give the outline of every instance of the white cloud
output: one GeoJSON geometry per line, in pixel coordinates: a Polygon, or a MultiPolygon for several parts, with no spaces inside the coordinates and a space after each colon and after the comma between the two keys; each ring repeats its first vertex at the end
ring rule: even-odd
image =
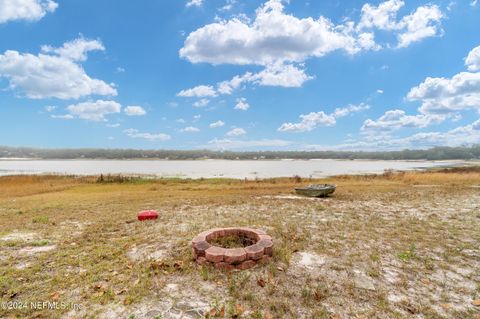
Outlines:
{"type": "Polygon", "coordinates": [[[87,45],[81,41],[76,41],[68,42],[60,49],[49,48],[53,54],[42,54],[36,55],[9,50],[0,55],[0,76],[9,79],[10,89],[18,89],[24,91],[27,97],[34,99],[52,98],[67,99],[77,99],[81,97],[92,95],[107,95],[116,96],[117,92],[113,84],[108,84],[100,80],[90,78],[80,64],[74,59],[82,60],[87,52],[94,49],[93,44],[87,45]],[[75,50],[63,49],[65,47],[75,47],[75,50]],[[57,55],[56,49],[66,55],[57,55]],[[77,46],[71,43],[82,44],[77,46]]]}
{"type": "Polygon", "coordinates": [[[246,72],[245,74],[235,76],[230,80],[224,81],[217,83],[216,91],[212,86],[201,85],[191,89],[181,91],[177,96],[187,97],[200,96],[209,96],[214,97],[219,94],[226,95],[230,95],[243,84],[251,83],[255,85],[284,87],[288,88],[301,87],[303,83],[314,78],[314,77],[306,74],[304,69],[294,65],[290,64],[277,63],[266,66],[263,70],[257,73],[246,72]]]}
{"type": "Polygon", "coordinates": [[[235,76],[230,80],[221,82],[217,84],[217,89],[218,93],[222,94],[226,94],[228,95],[238,88],[245,82],[246,82],[251,78],[252,74],[252,73],[248,72],[242,76],[237,75],[235,76]]]}
{"type": "Polygon", "coordinates": [[[246,134],[246,131],[242,128],[235,128],[226,133],[227,136],[232,137],[241,136],[246,134]]]}
{"type": "Polygon", "coordinates": [[[417,7],[415,11],[410,14],[405,16],[399,20],[397,18],[398,11],[406,4],[401,0],[389,0],[379,4],[377,7],[370,4],[365,4],[362,8],[362,13],[360,21],[356,27],[357,31],[368,29],[371,30],[375,29],[391,31],[397,34],[398,43],[397,47],[401,48],[406,47],[425,38],[434,36],[441,35],[442,31],[440,24],[442,19],[445,17],[437,5],[429,5],[417,7]]]}
{"type": "Polygon", "coordinates": [[[334,116],[325,114],[322,110],[319,112],[312,112],[308,114],[304,115],[300,115],[301,121],[298,123],[283,123],[278,129],[278,131],[289,132],[301,132],[310,131],[314,129],[319,126],[331,126],[335,125],[336,121],[334,116]]]}
{"type": "Polygon", "coordinates": [[[393,30],[397,29],[397,13],[400,8],[404,6],[404,1],[400,0],[389,0],[381,3],[376,7],[368,3],[363,6],[361,10],[362,13],[360,21],[357,27],[358,29],[373,28],[377,28],[383,30],[393,30]]]}
{"type": "Polygon", "coordinates": [[[186,59],[193,63],[207,62],[213,64],[261,65],[265,66],[279,63],[286,64],[302,62],[311,57],[321,57],[335,51],[342,50],[349,54],[355,54],[363,50],[378,50],[383,47],[375,42],[374,30],[386,30],[398,36],[398,47],[405,47],[412,43],[441,33],[440,23],[444,16],[437,5],[420,6],[410,14],[398,19],[397,14],[400,8],[404,7],[404,1],[398,0],[390,0],[380,3],[377,7],[366,3],[362,9],[360,20],[356,26],[352,20],[345,20],[343,24],[335,25],[328,18],[321,16],[317,19],[312,17],[298,18],[284,12],[284,6],[281,0],[269,0],[258,8],[253,19],[234,17],[228,20],[217,19],[215,23],[208,24],[190,33],[179,53],[181,57],[186,59]]]}
{"type": "Polygon", "coordinates": [[[208,105],[210,101],[207,99],[201,99],[193,103],[193,106],[197,108],[199,108],[204,107],[208,105]]]}
{"type": "Polygon", "coordinates": [[[145,139],[151,141],[166,141],[171,139],[171,136],[167,134],[159,133],[143,133],[136,129],[128,129],[123,132],[127,134],[128,137],[135,138],[145,139]]]}
{"type": "Polygon", "coordinates": [[[280,64],[276,64],[268,65],[264,70],[258,73],[251,76],[248,80],[252,82],[257,83],[263,86],[267,86],[294,87],[301,87],[303,83],[309,80],[313,79],[313,77],[306,74],[304,69],[295,66],[291,64],[280,64]]]}
{"type": "Polygon", "coordinates": [[[377,92],[378,94],[382,94],[385,92],[381,89],[377,89],[376,93],[377,92]]]}
{"type": "Polygon", "coordinates": [[[186,123],[186,122],[183,118],[180,118],[175,120],[177,123],[186,123]]]}
{"type": "Polygon", "coordinates": [[[354,37],[348,33],[348,28],[344,26],[336,26],[324,17],[316,19],[310,17],[306,18],[300,18],[284,13],[284,7],[281,0],[269,0],[256,10],[255,18],[252,23],[245,19],[234,18],[206,25],[189,34],[183,47],[180,51],[180,56],[194,63],[205,62],[213,64],[248,64],[267,65],[280,62],[301,62],[310,57],[319,57],[340,49],[344,50],[351,55],[358,52],[359,48],[354,37]]]}
{"type": "Polygon", "coordinates": [[[437,146],[448,146],[453,147],[480,144],[480,119],[472,123],[444,132],[422,132],[414,134],[410,136],[398,138],[382,135],[370,135],[363,139],[333,146],[317,145],[310,145],[306,149],[327,149],[373,151],[385,150],[414,149],[419,149],[437,146]]]}
{"type": "Polygon", "coordinates": [[[45,111],[50,113],[54,111],[57,107],[55,106],[47,105],[49,106],[45,106],[45,111]]]}
{"type": "Polygon", "coordinates": [[[476,7],[476,6],[478,2],[478,0],[471,0],[470,2],[470,6],[475,7],[476,7]]]}
{"type": "Polygon", "coordinates": [[[244,84],[250,83],[255,85],[285,87],[299,87],[314,77],[307,74],[302,63],[311,57],[321,57],[334,51],[342,50],[351,55],[367,50],[379,50],[385,47],[393,47],[388,43],[382,45],[375,42],[375,31],[382,30],[390,32],[397,36],[397,47],[404,47],[428,37],[439,35],[443,32],[440,24],[444,16],[437,5],[420,6],[410,14],[397,19],[397,12],[406,4],[401,0],[388,0],[376,6],[364,4],[358,25],[347,19],[343,24],[335,25],[328,18],[321,16],[317,19],[311,17],[299,18],[284,12],[283,0],[268,0],[257,9],[253,19],[238,15],[228,20],[217,18],[215,22],[204,26],[189,34],[178,54],[193,63],[252,65],[262,65],[264,69],[256,73],[249,72],[218,83],[216,88],[204,85],[191,89],[181,91],[178,96],[214,97],[219,94],[230,94],[244,84]]]}
{"type": "Polygon", "coordinates": [[[193,6],[198,7],[202,6],[203,2],[203,0],[190,0],[186,3],[186,7],[191,7],[193,6]]]}
{"type": "Polygon", "coordinates": [[[362,103],[358,105],[355,105],[351,104],[346,107],[340,108],[336,108],[332,115],[335,119],[347,116],[351,114],[351,113],[355,113],[370,109],[370,106],[366,104],[362,103]]]}
{"type": "Polygon", "coordinates": [[[245,111],[249,109],[250,107],[250,106],[247,101],[246,98],[241,97],[236,99],[236,104],[234,108],[234,109],[238,110],[242,110],[245,111]]]}
{"type": "Polygon", "coordinates": [[[45,53],[52,53],[64,58],[68,59],[72,61],[84,61],[88,58],[86,54],[90,51],[104,51],[105,49],[101,41],[97,40],[91,40],[83,38],[79,38],[65,43],[59,48],[55,48],[51,46],[45,45],[41,47],[41,51],[45,53]]]}
{"type": "Polygon", "coordinates": [[[54,119],[62,119],[69,120],[74,119],[74,116],[70,114],[59,115],[53,114],[49,116],[54,119]]]}
{"type": "Polygon", "coordinates": [[[224,122],[220,120],[219,120],[215,122],[214,122],[209,125],[210,128],[216,128],[221,127],[225,125],[225,122],[224,122]]]}
{"type": "Polygon", "coordinates": [[[180,130],[182,132],[186,132],[190,133],[199,132],[200,130],[199,128],[191,126],[187,126],[189,127],[186,127],[180,130]]]}
{"type": "Polygon", "coordinates": [[[72,116],[82,119],[86,120],[95,121],[104,121],[106,115],[120,113],[121,109],[121,105],[114,101],[110,101],[98,100],[94,102],[86,102],[70,105],[66,108],[72,116]]]}
{"type": "Polygon", "coordinates": [[[358,112],[369,109],[371,107],[363,103],[359,105],[349,105],[343,108],[336,108],[332,114],[327,114],[323,111],[317,112],[312,112],[308,114],[304,115],[300,115],[301,122],[295,123],[289,123],[291,122],[283,123],[278,129],[278,131],[289,132],[304,132],[311,131],[316,128],[320,126],[334,126],[336,123],[336,119],[339,118],[344,117],[352,113],[358,112]]]}
{"type": "Polygon", "coordinates": [[[440,26],[440,21],[444,16],[438,6],[434,5],[430,5],[428,6],[420,6],[415,12],[410,15],[406,16],[400,21],[399,26],[405,30],[398,35],[398,48],[407,47],[412,43],[417,42],[425,38],[439,35],[443,32],[440,26]]]}
{"type": "Polygon", "coordinates": [[[436,115],[426,115],[422,114],[418,115],[406,115],[405,111],[397,109],[388,111],[377,120],[376,121],[369,119],[365,121],[361,129],[364,131],[390,131],[408,127],[415,128],[423,128],[428,126],[434,123],[438,123],[442,122],[445,118],[444,116],[436,115]]]}
{"type": "Polygon", "coordinates": [[[228,11],[232,9],[233,7],[237,2],[237,0],[226,0],[226,2],[224,6],[220,8],[219,7],[219,11],[228,11]]]}
{"type": "Polygon", "coordinates": [[[58,3],[50,0],[2,0],[0,3],[0,23],[5,23],[11,21],[18,20],[37,21],[44,17],[48,13],[54,12],[58,6],[58,3]]]}
{"type": "Polygon", "coordinates": [[[193,116],[193,120],[196,121],[200,119],[202,117],[200,116],[202,115],[198,114],[193,116]]]}
{"type": "Polygon", "coordinates": [[[420,100],[422,104],[418,111],[425,114],[445,114],[470,109],[480,110],[480,73],[461,72],[455,75],[451,78],[435,78],[427,77],[423,83],[411,89],[407,96],[408,100],[413,101],[420,100]]]}
{"type": "Polygon", "coordinates": [[[470,51],[466,59],[465,60],[465,64],[468,68],[469,71],[480,71],[480,46],[476,47],[470,51]]]}
{"type": "Polygon", "coordinates": [[[190,89],[180,91],[177,95],[177,96],[184,97],[213,97],[217,96],[215,89],[211,86],[204,85],[200,85],[190,89]]]}
{"type": "Polygon", "coordinates": [[[210,141],[209,140],[208,145],[204,146],[204,147],[224,150],[225,149],[241,149],[273,147],[284,147],[292,145],[293,143],[289,141],[274,139],[249,140],[224,139],[214,139],[210,141]]]}
{"type": "Polygon", "coordinates": [[[107,127],[111,128],[115,128],[120,127],[120,124],[119,123],[116,123],[112,124],[106,124],[107,127]]]}
{"type": "Polygon", "coordinates": [[[146,114],[146,111],[140,106],[126,106],[124,110],[125,114],[129,116],[142,116],[146,114]]]}

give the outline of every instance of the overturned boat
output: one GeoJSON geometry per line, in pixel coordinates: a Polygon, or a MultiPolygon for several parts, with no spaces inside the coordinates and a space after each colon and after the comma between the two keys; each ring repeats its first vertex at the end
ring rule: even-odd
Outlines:
{"type": "Polygon", "coordinates": [[[314,184],[299,188],[295,188],[296,193],[300,195],[311,197],[325,197],[331,194],[335,191],[336,187],[336,185],[330,184],[314,184]]]}

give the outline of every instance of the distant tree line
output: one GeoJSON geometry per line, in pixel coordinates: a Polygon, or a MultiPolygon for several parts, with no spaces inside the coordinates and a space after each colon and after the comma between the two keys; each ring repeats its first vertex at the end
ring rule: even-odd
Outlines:
{"type": "Polygon", "coordinates": [[[49,159],[156,159],[183,160],[212,159],[246,160],[277,159],[363,159],[386,160],[427,160],[480,159],[480,144],[467,147],[435,147],[423,150],[379,151],[374,152],[356,151],[246,151],[242,152],[222,151],[200,150],[149,150],[127,149],[91,149],[87,148],[71,149],[46,149],[22,147],[10,147],[0,146],[0,158],[26,158],[49,159]]]}

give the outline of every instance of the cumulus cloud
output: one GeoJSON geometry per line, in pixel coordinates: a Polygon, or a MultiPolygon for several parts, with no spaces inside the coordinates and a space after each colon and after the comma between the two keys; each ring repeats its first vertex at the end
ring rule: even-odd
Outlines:
{"type": "Polygon", "coordinates": [[[190,133],[199,132],[200,130],[199,128],[191,126],[187,126],[189,127],[186,127],[180,130],[181,132],[185,132],[190,133]]]}
{"type": "Polygon", "coordinates": [[[444,116],[436,115],[426,115],[422,114],[416,115],[408,115],[402,110],[397,109],[388,111],[377,120],[367,119],[364,123],[361,129],[364,131],[372,130],[377,131],[390,131],[408,127],[415,128],[423,128],[428,126],[434,123],[438,123],[442,122],[445,118],[444,116]]]}
{"type": "Polygon", "coordinates": [[[2,0],[0,3],[0,23],[5,23],[11,21],[20,20],[33,21],[37,21],[44,17],[47,13],[51,13],[55,11],[58,7],[58,3],[50,0],[2,0]]]}
{"type": "Polygon", "coordinates": [[[361,10],[361,16],[360,21],[357,26],[358,29],[372,28],[376,28],[382,30],[394,30],[398,28],[397,23],[397,13],[404,5],[404,1],[400,0],[391,0],[380,3],[377,7],[368,3],[364,5],[361,10]]]}
{"type": "Polygon", "coordinates": [[[335,125],[336,121],[334,116],[328,115],[322,111],[318,112],[312,112],[308,114],[304,115],[300,115],[301,122],[295,123],[283,123],[278,129],[278,131],[289,132],[301,132],[310,131],[314,129],[319,126],[331,126],[335,125]]]}
{"type": "Polygon", "coordinates": [[[193,88],[185,90],[180,91],[177,95],[177,96],[184,97],[213,97],[217,96],[215,89],[211,86],[204,85],[200,85],[193,88]]]}
{"type": "Polygon", "coordinates": [[[57,48],[47,45],[41,46],[41,51],[45,53],[53,53],[61,57],[74,61],[84,61],[88,58],[86,54],[90,51],[104,51],[105,49],[101,41],[97,40],[93,40],[82,38],[80,38],[64,43],[62,47],[57,48]]]}
{"type": "Polygon", "coordinates": [[[419,149],[440,146],[449,146],[451,147],[480,144],[480,120],[477,120],[470,124],[463,126],[444,132],[424,132],[416,133],[410,136],[397,138],[383,135],[370,135],[363,139],[333,146],[317,145],[308,145],[305,149],[316,150],[324,149],[349,150],[357,150],[368,151],[408,149],[419,149]]]}
{"type": "Polygon", "coordinates": [[[267,66],[276,63],[283,63],[302,62],[311,57],[321,57],[334,51],[342,50],[349,54],[355,54],[363,50],[377,50],[381,48],[374,40],[374,30],[385,30],[394,32],[398,37],[398,46],[403,47],[427,37],[438,35],[441,30],[440,23],[444,16],[437,5],[420,6],[410,14],[398,20],[397,13],[404,5],[404,1],[398,0],[389,0],[381,3],[377,6],[366,4],[362,8],[360,20],[357,25],[352,21],[347,21],[339,25],[333,24],[328,18],[321,16],[317,19],[312,17],[298,18],[284,12],[284,6],[281,0],[269,0],[257,9],[253,20],[236,17],[229,20],[221,20],[204,26],[189,34],[179,53],[181,57],[186,59],[193,63],[207,62],[213,64],[235,64],[244,65],[251,64],[267,66]]]}
{"type": "Polygon", "coordinates": [[[225,125],[225,122],[224,122],[220,120],[219,120],[215,122],[214,122],[209,125],[210,128],[217,128],[221,127],[225,125]]]}
{"type": "Polygon", "coordinates": [[[226,133],[227,136],[232,137],[241,136],[246,134],[246,131],[242,128],[235,128],[226,133]]]}
{"type": "Polygon", "coordinates": [[[480,73],[461,72],[450,78],[437,78],[427,77],[424,82],[417,86],[412,88],[407,95],[408,100],[413,101],[421,101],[422,105],[419,109],[420,112],[426,114],[445,114],[468,109],[480,110],[480,73]]]}
{"type": "Polygon", "coordinates": [[[45,111],[50,113],[54,111],[57,107],[56,106],[48,105],[49,106],[45,106],[45,111]]]}
{"type": "Polygon", "coordinates": [[[250,106],[247,101],[246,98],[241,97],[236,99],[236,104],[234,108],[234,109],[238,110],[242,110],[245,111],[249,109],[250,107],[250,106]]]}
{"type": "Polygon", "coordinates": [[[355,105],[351,104],[345,107],[341,108],[336,108],[332,114],[335,119],[347,116],[353,113],[355,113],[370,109],[370,106],[364,103],[360,103],[359,105],[355,105]]]}
{"type": "Polygon", "coordinates": [[[436,36],[442,33],[441,20],[445,17],[437,5],[419,6],[411,14],[398,18],[396,13],[405,5],[403,0],[388,0],[377,5],[364,4],[358,24],[351,20],[345,20],[342,24],[336,25],[323,15],[318,18],[309,17],[299,18],[285,12],[283,0],[268,0],[255,11],[255,15],[251,20],[245,16],[236,16],[227,20],[216,19],[216,22],[203,26],[189,34],[179,52],[179,56],[193,63],[252,65],[262,65],[264,69],[256,73],[249,72],[218,83],[216,89],[210,86],[199,86],[207,93],[199,95],[193,92],[196,88],[181,91],[178,96],[212,97],[221,94],[230,94],[244,84],[250,83],[255,85],[285,87],[301,87],[305,82],[314,78],[305,71],[303,62],[310,58],[318,58],[339,50],[351,55],[368,50],[374,51],[393,46],[404,47],[428,37],[436,36]],[[397,36],[397,44],[393,45],[389,43],[381,44],[375,42],[375,33],[379,30],[388,31],[397,36]]]}
{"type": "Polygon", "coordinates": [[[151,141],[166,141],[171,139],[171,136],[167,134],[159,133],[148,133],[140,132],[139,130],[130,128],[123,131],[128,136],[132,138],[145,139],[151,141]]]}
{"type": "Polygon", "coordinates": [[[238,64],[243,65],[248,64],[267,65],[279,62],[300,62],[309,57],[320,57],[337,50],[343,50],[352,55],[359,51],[355,38],[349,34],[347,28],[343,26],[336,26],[325,17],[315,19],[310,17],[301,19],[284,13],[284,6],[280,0],[269,0],[256,10],[256,16],[252,22],[235,17],[230,20],[224,20],[206,25],[189,34],[183,47],[180,51],[180,56],[194,63],[205,62],[213,64],[238,64]]]}
{"type": "Polygon", "coordinates": [[[203,2],[203,0],[190,0],[186,3],[186,7],[190,7],[195,6],[193,7],[198,7],[202,6],[203,2]]]}
{"type": "Polygon", "coordinates": [[[142,116],[146,114],[146,111],[140,106],[126,106],[124,110],[125,114],[129,116],[142,116]]]}
{"type": "Polygon", "coordinates": [[[268,86],[291,87],[301,87],[303,83],[309,80],[313,79],[313,77],[306,74],[304,69],[298,67],[291,64],[280,64],[276,63],[278,64],[269,65],[262,71],[250,77],[249,80],[251,82],[257,83],[263,86],[268,86]]]}
{"type": "Polygon", "coordinates": [[[466,59],[465,60],[465,64],[468,68],[469,71],[480,71],[480,46],[476,47],[470,51],[466,59]]]}
{"type": "Polygon", "coordinates": [[[347,116],[352,113],[358,112],[369,109],[370,106],[362,103],[359,105],[349,105],[343,108],[336,108],[332,114],[327,114],[323,111],[317,112],[312,112],[308,114],[304,115],[300,115],[301,122],[295,123],[289,123],[291,122],[283,123],[278,129],[278,131],[289,132],[304,132],[311,131],[316,128],[320,126],[334,126],[336,123],[336,119],[347,116]]]}
{"type": "Polygon", "coordinates": [[[406,3],[401,0],[388,0],[376,6],[367,3],[362,8],[360,21],[355,28],[358,30],[377,30],[391,31],[397,34],[397,47],[401,48],[429,37],[441,35],[442,31],[440,23],[444,16],[440,9],[437,5],[429,5],[417,7],[414,12],[399,19],[397,17],[398,12],[406,3]]]}
{"type": "Polygon", "coordinates": [[[77,99],[81,97],[92,95],[107,95],[116,96],[117,92],[113,84],[108,84],[103,81],[89,77],[79,62],[85,60],[87,51],[96,50],[103,50],[101,43],[95,40],[78,39],[73,41],[65,43],[63,47],[57,49],[50,47],[42,47],[43,53],[36,55],[9,50],[0,55],[0,76],[9,80],[9,85],[10,89],[17,89],[23,91],[27,97],[34,99],[54,98],[63,99],[77,99]]]}
{"type": "Polygon", "coordinates": [[[93,121],[104,121],[106,115],[113,114],[121,112],[121,105],[114,101],[98,100],[94,102],[86,102],[75,104],[70,105],[66,108],[70,115],[74,117],[86,120],[93,121]]]}
{"type": "Polygon", "coordinates": [[[216,89],[212,86],[201,85],[191,89],[183,90],[177,94],[177,96],[186,97],[199,97],[204,96],[215,97],[219,95],[229,95],[244,84],[250,84],[264,86],[271,86],[291,88],[300,87],[306,82],[314,78],[313,76],[308,75],[302,67],[297,66],[290,64],[277,63],[277,64],[268,65],[261,71],[257,73],[247,72],[242,75],[236,75],[230,80],[228,80],[217,83],[216,89]]]}
{"type": "Polygon", "coordinates": [[[208,105],[210,101],[207,99],[201,99],[193,103],[193,106],[197,108],[204,107],[208,105]]]}
{"type": "Polygon", "coordinates": [[[398,48],[406,47],[413,43],[424,39],[424,38],[441,35],[443,31],[440,26],[440,22],[444,17],[444,16],[438,6],[434,5],[418,7],[415,12],[410,15],[406,16],[400,21],[399,26],[403,31],[398,36],[398,48]]]}

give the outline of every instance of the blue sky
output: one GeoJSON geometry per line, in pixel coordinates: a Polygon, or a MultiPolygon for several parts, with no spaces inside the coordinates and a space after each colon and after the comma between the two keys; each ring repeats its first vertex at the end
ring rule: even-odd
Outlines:
{"type": "Polygon", "coordinates": [[[2,0],[0,7],[0,145],[46,147],[85,147],[169,149],[294,150],[379,150],[480,144],[480,0],[444,1],[321,1],[169,0],[160,1],[2,0]]]}

